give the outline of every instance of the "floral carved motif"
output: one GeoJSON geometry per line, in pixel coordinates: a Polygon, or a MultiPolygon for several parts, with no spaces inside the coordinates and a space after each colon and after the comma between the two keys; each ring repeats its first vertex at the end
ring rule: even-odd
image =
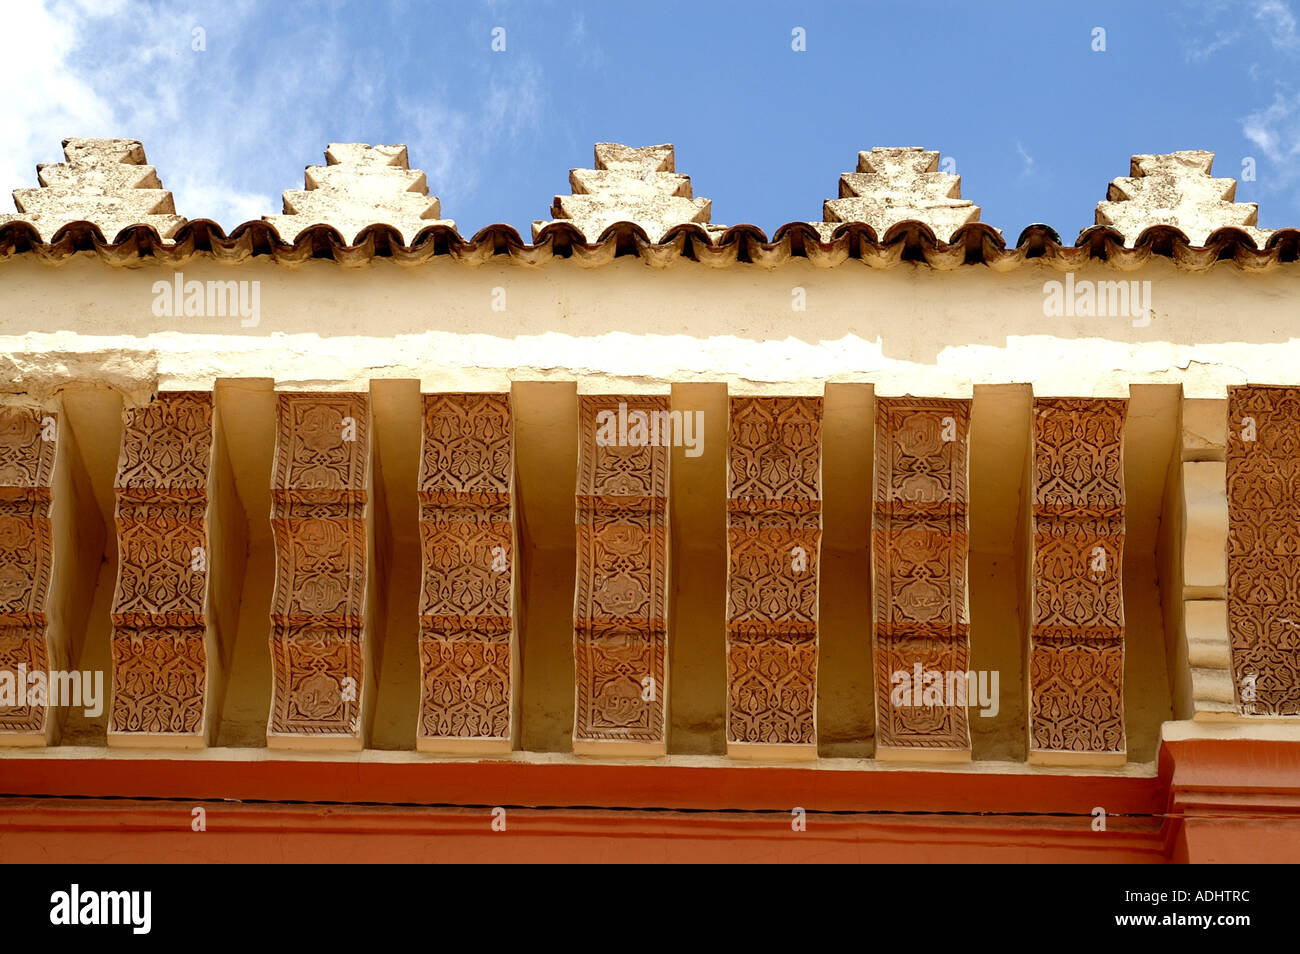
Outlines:
{"type": "Polygon", "coordinates": [[[727,668],[728,678],[727,737],[728,744],[815,745],[818,596],[821,532],[821,428],[823,399],[814,397],[733,397],[729,399],[728,500],[727,668]]]}
{"type": "Polygon", "coordinates": [[[1234,690],[1240,711],[1246,715],[1300,716],[1300,388],[1268,387],[1229,388],[1226,469],[1228,511],[1227,596],[1228,628],[1234,690]]]}
{"type": "Polygon", "coordinates": [[[212,393],[175,392],[159,394],[147,407],[125,410],[115,486],[119,564],[112,611],[113,687],[110,732],[155,735],[203,735],[208,667],[204,606],[208,583],[207,504],[213,421],[212,393]]]}
{"type": "Polygon", "coordinates": [[[1122,583],[1125,512],[1122,445],[1127,403],[1124,399],[1039,398],[1034,401],[1032,463],[1033,572],[1031,634],[1029,654],[1030,709],[1029,716],[1030,748],[1035,752],[1121,753],[1125,751],[1123,694],[1124,630],[1122,583]]]}
{"type": "Polygon", "coordinates": [[[277,432],[272,487],[271,523],[276,547],[276,570],[271,611],[271,646],[273,693],[268,733],[271,737],[342,737],[360,740],[362,695],[365,678],[364,618],[367,575],[367,481],[370,447],[368,396],[358,393],[282,393],[277,396],[277,432]]]}
{"type": "Polygon", "coordinates": [[[510,744],[512,736],[513,581],[515,556],[513,501],[513,430],[510,394],[442,393],[423,397],[423,444],[419,482],[420,524],[423,570],[420,609],[420,650],[421,686],[418,737],[422,739],[488,739],[510,744]]]}
{"type": "MultiPolygon", "coordinates": [[[[0,672],[9,675],[16,691],[18,675],[50,669],[52,649],[48,641],[46,603],[49,593],[52,558],[52,532],[50,513],[56,446],[57,416],[26,408],[0,406],[0,672]]],[[[29,698],[24,690],[20,705],[0,706],[0,733],[45,734],[53,712],[42,700],[29,698]]]]}
{"type": "Polygon", "coordinates": [[[894,689],[916,675],[964,673],[969,669],[968,605],[967,600],[969,399],[878,398],[876,412],[873,549],[873,595],[876,710],[878,714],[877,748],[969,751],[970,741],[966,706],[924,697],[923,693],[901,694],[905,704],[894,705],[894,689]]]}
{"type": "Polygon", "coordinates": [[[650,746],[666,745],[668,489],[670,450],[664,427],[670,402],[667,396],[581,396],[579,400],[580,443],[576,501],[575,669],[576,673],[575,747],[588,743],[640,743],[650,746]]]}

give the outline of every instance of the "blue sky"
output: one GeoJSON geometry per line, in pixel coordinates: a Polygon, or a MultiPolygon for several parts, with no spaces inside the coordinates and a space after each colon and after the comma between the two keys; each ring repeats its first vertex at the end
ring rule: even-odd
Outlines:
{"type": "Polygon", "coordinates": [[[215,218],[226,227],[279,210],[282,190],[302,187],[304,165],[321,163],[328,141],[403,142],[463,235],[498,221],[527,233],[532,219],[546,219],[553,195],[568,192],[567,169],[591,164],[593,142],[676,143],[678,171],[688,174],[720,224],[755,223],[769,233],[786,221],[816,219],[861,148],[919,144],[953,158],[966,196],[982,207],[982,220],[1003,229],[1011,242],[1027,224],[1045,221],[1069,240],[1090,223],[1110,179],[1127,174],[1131,154],[1201,148],[1216,152],[1215,174],[1241,178],[1243,158],[1255,159],[1256,180],[1239,182],[1237,201],[1259,201],[1261,227],[1300,226],[1300,0],[1172,3],[1017,3],[680,2],[618,3],[563,0],[291,3],[148,3],[123,0],[25,0],[0,5],[12,94],[0,99],[0,192],[35,185],[35,163],[60,160],[60,139],[73,135],[139,137],[183,216],[215,218]],[[491,50],[495,27],[505,28],[505,51],[491,50]],[[806,51],[792,50],[794,28],[805,30],[806,51]],[[1105,29],[1105,52],[1093,51],[1096,27],[1105,29]],[[206,49],[194,50],[195,29],[202,29],[206,49]]]}

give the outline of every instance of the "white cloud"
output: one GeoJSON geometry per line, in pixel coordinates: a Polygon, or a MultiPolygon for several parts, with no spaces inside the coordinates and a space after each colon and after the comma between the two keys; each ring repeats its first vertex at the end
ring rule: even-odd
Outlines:
{"type": "Polygon", "coordinates": [[[1035,170],[1034,165],[1035,160],[1026,150],[1018,139],[1016,145],[1017,152],[1022,162],[1021,177],[1025,178],[1033,175],[1035,170]]]}
{"type": "Polygon", "coordinates": [[[579,15],[575,20],[568,36],[567,45],[574,52],[576,64],[585,70],[597,70],[605,67],[606,59],[603,47],[588,31],[584,16],[579,15]]]}
{"type": "Polygon", "coordinates": [[[229,160],[240,145],[250,145],[248,130],[265,126],[267,117],[252,116],[243,130],[220,123],[204,123],[205,105],[223,97],[220,70],[205,71],[203,57],[221,58],[216,51],[252,8],[246,1],[211,3],[191,16],[164,5],[129,9],[124,2],[100,4],[45,0],[37,3],[4,4],[0,27],[7,36],[23,36],[24,42],[11,44],[10,70],[22,78],[25,94],[0,98],[0,127],[9,133],[0,144],[0,190],[35,186],[34,164],[61,161],[61,140],[74,136],[135,138],[143,141],[149,161],[157,167],[164,187],[173,191],[179,213],[193,218],[212,217],[228,227],[268,211],[269,196],[251,193],[237,184],[240,169],[229,160]],[[197,25],[207,30],[208,51],[191,50],[192,30],[197,25]]]}
{"type": "Polygon", "coordinates": [[[1214,39],[1201,46],[1194,45],[1186,51],[1186,59],[1191,62],[1202,62],[1208,59],[1221,49],[1225,48],[1237,41],[1241,34],[1239,30],[1225,31],[1221,30],[1216,32],[1214,39]]]}
{"type": "MultiPolygon", "coordinates": [[[[1248,14],[1257,27],[1257,33],[1267,38],[1274,48],[1289,53],[1300,53],[1300,28],[1287,0],[1255,0],[1252,13],[1248,14]]],[[[1217,29],[1212,39],[1190,38],[1184,56],[1188,62],[1204,62],[1223,49],[1252,36],[1252,32],[1237,25],[1227,29],[1217,29]]],[[[1206,3],[1206,19],[1212,21],[1227,17],[1239,25],[1243,12],[1240,5],[1234,2],[1224,3],[1206,3]]],[[[1255,70],[1255,63],[1249,69],[1255,70]]]]}
{"type": "Polygon", "coordinates": [[[440,104],[437,97],[415,101],[400,97],[395,106],[397,125],[406,134],[411,164],[425,170],[431,191],[443,199],[443,217],[455,218],[455,196],[473,192],[480,184],[480,170],[493,150],[517,143],[525,134],[539,130],[545,97],[542,85],[542,72],[529,56],[511,53],[513,65],[507,76],[487,79],[477,106],[471,110],[458,110],[440,104]]]}
{"type": "Polygon", "coordinates": [[[380,52],[353,42],[354,25],[339,19],[339,7],[327,4],[280,20],[254,0],[201,0],[183,8],[158,0],[27,0],[0,4],[0,28],[5,36],[23,38],[7,45],[6,71],[21,80],[23,93],[0,98],[0,209],[8,211],[7,192],[36,185],[35,163],[62,161],[60,142],[71,135],[139,138],[181,216],[216,219],[225,229],[281,210],[280,190],[302,187],[304,166],[322,163],[327,142],[390,141],[393,127],[409,145],[412,163],[428,172],[430,184],[468,192],[478,184],[476,168],[492,150],[538,128],[545,103],[541,70],[526,54],[513,52],[487,61],[477,75],[455,77],[455,89],[482,89],[477,105],[452,108],[448,92],[412,91],[406,77],[429,66],[419,43],[380,52]],[[192,50],[194,28],[205,30],[206,50],[192,50]]]}
{"type": "Polygon", "coordinates": [[[77,8],[30,3],[15,3],[0,5],[0,32],[11,40],[6,45],[6,73],[22,79],[26,90],[21,94],[10,91],[0,98],[0,175],[0,190],[36,186],[35,163],[61,159],[60,140],[71,135],[109,135],[113,128],[113,110],[109,103],[83,78],[76,76],[70,67],[72,55],[82,41],[82,18],[76,15],[77,8]]]}
{"type": "Polygon", "coordinates": [[[1258,187],[1265,193],[1289,192],[1293,203],[1300,206],[1300,191],[1294,187],[1300,179],[1300,94],[1293,91],[1287,94],[1277,93],[1272,104],[1251,114],[1241,121],[1244,136],[1270,160],[1269,168],[1258,171],[1258,187]]]}
{"type": "Polygon", "coordinates": [[[1242,130],[1246,138],[1282,169],[1285,178],[1290,179],[1294,174],[1295,161],[1300,159],[1300,95],[1287,96],[1277,93],[1272,104],[1251,114],[1242,120],[1242,130]]]}
{"type": "Polygon", "coordinates": [[[1285,0],[1262,0],[1256,5],[1255,20],[1261,24],[1273,45],[1277,48],[1293,52],[1300,51],[1300,34],[1297,30],[1297,20],[1285,0]]]}

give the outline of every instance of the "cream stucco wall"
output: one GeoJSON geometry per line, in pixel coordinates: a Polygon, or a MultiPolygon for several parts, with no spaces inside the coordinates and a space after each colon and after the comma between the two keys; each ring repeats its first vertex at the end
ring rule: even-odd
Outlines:
{"type": "Polygon", "coordinates": [[[210,388],[217,377],[275,377],[281,387],[365,388],[371,378],[413,378],[426,389],[501,388],[511,380],[581,380],[583,390],[653,389],[684,381],[727,382],[733,391],[820,392],[824,381],[870,381],[881,394],[969,395],[971,384],[1029,383],[1042,395],[1122,395],[1129,382],[1181,382],[1188,397],[1221,397],[1227,384],[1286,382],[1300,369],[1300,269],[1281,267],[1256,275],[1224,262],[1201,274],[1182,271],[1164,259],[1125,273],[1099,263],[1075,273],[1075,281],[1150,281],[1153,315],[1148,327],[1133,327],[1130,318],[1045,318],[1043,283],[1064,278],[1056,269],[1036,263],[1003,274],[977,265],[943,272],[910,263],[879,271],[852,261],[827,269],[796,259],[774,270],[742,265],[716,269],[685,261],[660,270],[628,258],[591,270],[565,260],[531,268],[504,263],[472,267],[441,259],[413,269],[382,260],[356,270],[318,260],[293,269],[257,260],[233,268],[196,259],[182,269],[185,280],[260,282],[260,323],[247,329],[235,318],[155,318],[153,284],[174,274],[155,265],[121,269],[82,256],[56,268],[23,257],[0,264],[0,390],[42,394],[56,381],[72,378],[112,384],[134,401],[156,389],[210,388]],[[793,310],[800,288],[807,310],[793,310]]]}

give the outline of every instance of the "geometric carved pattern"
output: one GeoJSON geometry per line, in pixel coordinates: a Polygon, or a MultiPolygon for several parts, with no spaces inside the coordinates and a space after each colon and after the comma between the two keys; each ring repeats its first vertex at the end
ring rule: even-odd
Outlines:
{"type": "Polygon", "coordinates": [[[731,755],[763,752],[791,757],[811,757],[816,753],[816,690],[821,519],[822,397],[733,397],[729,398],[728,491],[727,680],[727,741],[731,755]],[[782,749],[748,749],[744,746],[778,746],[782,749]]]}
{"type": "Polygon", "coordinates": [[[576,502],[577,565],[574,608],[576,697],[574,744],[576,752],[599,750],[607,744],[646,755],[666,749],[668,490],[670,456],[667,396],[578,396],[580,436],[576,502]]]}
{"type": "Polygon", "coordinates": [[[115,483],[119,564],[112,611],[112,705],[109,731],[114,733],[203,737],[205,730],[205,700],[209,665],[205,613],[208,573],[207,507],[213,431],[213,396],[209,392],[161,392],[148,406],[123,411],[124,426],[115,483]]]}
{"type": "Polygon", "coordinates": [[[513,491],[513,440],[510,395],[506,393],[442,393],[423,396],[423,445],[419,480],[420,528],[423,563],[419,633],[421,685],[417,740],[486,740],[510,746],[512,737],[513,575],[514,558],[513,491]]]}
{"type": "Polygon", "coordinates": [[[1268,387],[1229,387],[1226,463],[1228,512],[1227,606],[1233,682],[1240,711],[1252,715],[1300,716],[1300,388],[1268,387]]]}
{"type": "MultiPolygon", "coordinates": [[[[47,640],[47,610],[52,562],[52,531],[50,513],[56,446],[53,432],[58,416],[28,408],[0,407],[0,670],[17,680],[19,672],[48,671],[56,653],[47,640]]],[[[48,706],[25,699],[22,706],[0,706],[0,733],[46,734],[52,714],[48,706]]]]}
{"type": "Polygon", "coordinates": [[[267,737],[322,740],[331,737],[361,742],[361,698],[365,681],[365,624],[367,572],[367,482],[370,447],[368,395],[361,393],[281,393],[277,395],[277,425],[272,490],[271,524],[275,543],[276,570],[271,610],[271,645],[273,692],[267,737]]]}
{"type": "Polygon", "coordinates": [[[1034,400],[1032,499],[1033,568],[1031,640],[1029,653],[1030,747],[1032,753],[1108,754],[1122,756],[1125,751],[1123,691],[1124,645],[1122,578],[1125,512],[1122,445],[1127,405],[1126,399],[1039,398],[1034,400]]]}
{"type": "MultiPolygon", "coordinates": [[[[918,663],[924,678],[933,673],[958,673],[969,671],[969,638],[967,584],[968,522],[968,445],[970,406],[969,399],[886,398],[877,398],[875,453],[873,550],[873,599],[877,756],[944,758],[969,756],[970,740],[965,701],[954,695],[951,704],[893,705],[893,695],[900,672],[913,680],[918,663]]],[[[914,690],[906,702],[926,702],[925,695],[914,690]]]]}

